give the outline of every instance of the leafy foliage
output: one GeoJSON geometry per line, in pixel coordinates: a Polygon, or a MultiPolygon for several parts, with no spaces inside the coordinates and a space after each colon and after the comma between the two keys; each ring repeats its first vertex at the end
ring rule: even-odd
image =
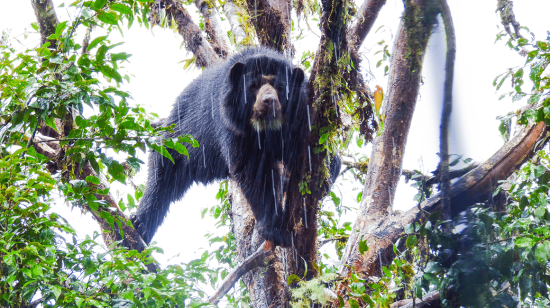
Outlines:
{"type": "MultiPolygon", "coordinates": [[[[53,211],[55,203],[65,202],[77,207],[84,207],[122,233],[121,224],[128,224],[124,217],[114,217],[107,209],[114,206],[102,197],[109,194],[108,182],[116,181],[124,183],[144,164],[137,156],[137,150],[153,149],[170,158],[166,146],[183,155],[188,155],[184,144],[199,145],[190,135],[173,139],[157,140],[160,133],[174,127],[152,127],[151,120],[157,115],[148,115],[142,106],[130,106],[130,94],[119,87],[131,79],[122,70],[122,65],[132,55],[114,50],[121,44],[111,42],[108,35],[127,21],[129,26],[137,19],[140,24],[147,26],[148,1],[127,0],[114,2],[97,1],[75,1],[71,4],[79,14],[74,21],[59,23],[44,45],[20,52],[11,47],[6,36],[0,47],[0,173],[0,267],[0,306],[20,307],[40,303],[45,307],[143,307],[204,306],[201,302],[205,294],[195,285],[217,280],[217,272],[209,270],[206,263],[208,254],[188,264],[174,265],[149,274],[146,265],[152,262],[151,252],[161,250],[152,246],[141,252],[119,248],[115,242],[107,249],[97,242],[99,234],[80,240],[71,226],[53,211]],[[75,42],[75,34],[93,27],[100,28],[105,35],[94,38],[82,45],[75,42]]],[[[142,195],[142,187],[127,195],[127,203],[120,200],[119,205],[122,210],[131,210],[142,195]]]]}

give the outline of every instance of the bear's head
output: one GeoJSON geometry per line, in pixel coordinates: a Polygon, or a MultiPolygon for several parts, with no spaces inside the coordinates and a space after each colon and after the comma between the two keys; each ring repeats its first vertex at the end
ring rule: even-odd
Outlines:
{"type": "Polygon", "coordinates": [[[300,93],[305,76],[303,70],[298,67],[294,67],[284,58],[259,55],[233,64],[230,70],[229,77],[231,88],[227,97],[225,109],[229,112],[230,126],[238,132],[243,132],[249,124],[255,131],[276,130],[281,129],[285,121],[285,115],[287,111],[287,107],[293,103],[297,103],[300,98],[300,93]]]}

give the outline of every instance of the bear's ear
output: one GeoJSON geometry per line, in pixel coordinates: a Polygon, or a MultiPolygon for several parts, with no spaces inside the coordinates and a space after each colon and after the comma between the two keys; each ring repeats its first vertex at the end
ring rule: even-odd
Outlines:
{"type": "Polygon", "coordinates": [[[304,72],[301,68],[297,67],[292,70],[292,79],[294,84],[297,85],[301,85],[304,80],[305,76],[304,72]]]}
{"type": "Polygon", "coordinates": [[[233,87],[237,86],[242,78],[243,72],[244,74],[244,69],[245,65],[240,62],[238,62],[234,64],[230,70],[229,76],[231,83],[233,87]]]}

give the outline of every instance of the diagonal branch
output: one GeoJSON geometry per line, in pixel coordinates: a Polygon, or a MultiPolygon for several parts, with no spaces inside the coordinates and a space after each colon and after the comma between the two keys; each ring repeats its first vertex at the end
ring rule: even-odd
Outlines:
{"type": "Polygon", "coordinates": [[[354,46],[358,50],[364,41],[366,37],[372,28],[376,20],[381,9],[385,4],[387,0],[366,0],[362,5],[359,11],[359,16],[356,18],[355,23],[350,29],[347,35],[350,45],[354,46]]]}
{"type": "Polygon", "coordinates": [[[152,24],[162,25],[163,21],[160,16],[166,16],[167,22],[172,22],[172,18],[175,22],[178,29],[178,33],[182,36],[186,46],[186,48],[194,54],[196,58],[196,65],[199,67],[207,67],[221,62],[221,60],[203,36],[200,29],[193,21],[190,15],[184,7],[181,1],[173,0],[155,0],[155,3],[151,5],[150,19],[152,24]]]}
{"type": "MultiPolygon", "coordinates": [[[[525,162],[533,156],[548,140],[550,131],[543,121],[537,124],[532,123],[525,127],[490,158],[482,164],[461,178],[451,186],[451,212],[452,218],[473,204],[487,200],[491,193],[498,186],[499,182],[506,179],[525,162]]],[[[393,247],[395,242],[401,237],[405,235],[404,228],[409,224],[424,221],[431,213],[441,210],[441,195],[436,195],[423,203],[420,210],[416,207],[400,215],[388,215],[377,217],[367,232],[363,233],[365,237],[369,239],[367,243],[369,250],[362,256],[354,255],[347,260],[347,264],[352,265],[359,274],[363,276],[376,275],[378,266],[384,266],[390,263],[394,258],[393,247]]]]}
{"type": "Polygon", "coordinates": [[[227,0],[224,6],[224,11],[229,23],[231,27],[231,32],[234,36],[235,44],[237,48],[243,45],[247,36],[246,35],[239,20],[239,16],[243,16],[240,8],[236,6],[233,0],[227,0]]]}
{"type": "Polygon", "coordinates": [[[220,58],[225,59],[231,53],[230,51],[229,44],[227,40],[227,36],[224,32],[221,23],[217,9],[215,6],[211,7],[209,6],[209,2],[205,0],[196,0],[195,4],[199,10],[204,19],[205,29],[208,38],[211,45],[215,52],[220,58]]]}
{"type": "Polygon", "coordinates": [[[265,264],[266,259],[272,252],[274,248],[273,243],[265,240],[255,252],[246,258],[243,262],[233,269],[233,270],[223,281],[220,287],[216,291],[206,302],[213,304],[217,304],[223,295],[225,295],[243,275],[256,268],[264,264],[265,264]]]}

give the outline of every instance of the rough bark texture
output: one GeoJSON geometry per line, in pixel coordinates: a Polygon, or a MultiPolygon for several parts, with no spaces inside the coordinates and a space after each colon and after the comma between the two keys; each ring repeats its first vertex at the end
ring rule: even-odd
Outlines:
{"type": "Polygon", "coordinates": [[[413,299],[402,300],[394,303],[389,308],[417,308],[415,307],[422,308],[439,308],[441,307],[439,291],[432,291],[424,296],[422,299],[416,299],[414,302],[413,299]]]}
{"type": "MultiPolygon", "coordinates": [[[[451,186],[451,216],[455,217],[469,206],[488,199],[501,180],[505,180],[527,160],[533,156],[545,143],[549,137],[549,128],[541,121],[539,124],[531,124],[523,129],[488,160],[462,177],[451,186]]],[[[431,213],[441,210],[441,195],[436,195],[421,204],[421,210],[415,207],[406,212],[393,215],[382,216],[373,218],[368,230],[361,233],[368,242],[369,250],[363,255],[356,253],[347,258],[347,264],[353,266],[358,273],[364,276],[379,276],[379,265],[389,265],[394,256],[393,251],[393,244],[405,234],[404,229],[406,225],[417,222],[422,223],[431,213]]],[[[346,267],[340,271],[344,275],[349,272],[346,267]]]]}
{"type": "Polygon", "coordinates": [[[168,21],[174,19],[177,25],[178,32],[182,37],[188,50],[194,54],[196,58],[196,65],[199,67],[206,67],[220,62],[221,60],[204,37],[199,27],[193,22],[191,17],[185,8],[182,2],[173,0],[155,0],[155,4],[151,6],[150,20],[152,24],[158,24],[162,21],[159,18],[161,9],[165,10],[168,21]]]}
{"type": "Polygon", "coordinates": [[[399,28],[395,43],[386,99],[384,107],[385,121],[385,130],[379,137],[375,139],[367,173],[367,177],[360,209],[344,253],[340,272],[346,276],[350,268],[344,265],[355,265],[357,270],[368,275],[378,274],[380,262],[376,264],[370,263],[366,265],[363,261],[378,254],[377,247],[381,245],[385,246],[390,244],[384,234],[378,234],[372,233],[382,221],[388,221],[397,183],[399,179],[406,142],[417,98],[421,76],[421,72],[423,57],[432,28],[433,18],[428,18],[428,1],[417,0],[413,2],[407,1],[402,23],[399,28]],[[363,236],[370,248],[366,255],[361,255],[358,250],[358,244],[363,236]],[[367,267],[377,267],[376,271],[367,267]]]}
{"type": "MultiPolygon", "coordinates": [[[[301,176],[295,177],[306,182],[311,193],[304,196],[295,193],[291,195],[296,223],[296,238],[301,239],[296,243],[298,254],[307,261],[307,280],[318,275],[315,267],[317,260],[317,215],[320,202],[329,189],[327,178],[326,151],[319,147],[320,129],[327,127],[333,122],[338,123],[337,99],[332,93],[339,90],[340,80],[333,80],[341,76],[337,61],[347,49],[345,12],[350,4],[342,0],[322,0],[321,23],[322,35],[309,82],[311,132],[306,147],[302,150],[303,155],[302,164],[303,168],[301,176]],[[306,223],[301,221],[303,216],[307,223],[306,229],[306,223]]],[[[297,275],[302,277],[305,269],[302,265],[297,275]]]]}
{"type": "Polygon", "coordinates": [[[217,304],[220,300],[234,285],[243,275],[270,261],[270,255],[272,255],[272,242],[264,241],[256,251],[245,259],[228,275],[225,278],[221,284],[220,288],[208,299],[207,303],[217,304]]]}
{"type": "Polygon", "coordinates": [[[57,41],[53,40],[46,39],[51,35],[55,33],[56,28],[59,23],[55,12],[53,2],[50,0],[31,0],[32,5],[39,25],[41,37],[41,45],[47,42],[51,42],[50,48],[55,49],[57,48],[57,41]]]}
{"type": "MultiPolygon", "coordinates": [[[[289,249],[285,249],[277,246],[275,250],[265,257],[262,265],[253,269],[244,275],[242,278],[250,293],[251,300],[255,308],[284,307],[288,306],[289,290],[285,282],[287,281],[289,270],[287,266],[289,262],[289,249]]],[[[263,238],[259,235],[255,228],[255,220],[251,209],[239,187],[234,181],[230,181],[229,190],[231,201],[231,207],[233,222],[233,233],[236,235],[238,260],[242,262],[254,253],[263,242],[263,238]]]]}
{"type": "Polygon", "coordinates": [[[257,37],[261,45],[292,55],[294,52],[290,38],[290,28],[289,11],[292,7],[290,2],[286,0],[246,0],[249,15],[251,23],[254,25],[257,37]]]}
{"type": "Polygon", "coordinates": [[[227,35],[223,32],[221,23],[218,12],[216,7],[209,7],[208,1],[202,0],[196,0],[195,4],[199,10],[204,19],[205,29],[208,38],[211,45],[215,52],[220,58],[225,59],[231,53],[229,48],[229,44],[227,40],[227,35]]]}
{"type": "Polygon", "coordinates": [[[239,20],[239,16],[241,16],[245,12],[240,12],[241,9],[236,6],[232,0],[228,0],[224,6],[224,11],[229,23],[231,27],[231,32],[234,36],[235,41],[235,45],[239,48],[244,42],[246,38],[246,35],[239,20]]]}

